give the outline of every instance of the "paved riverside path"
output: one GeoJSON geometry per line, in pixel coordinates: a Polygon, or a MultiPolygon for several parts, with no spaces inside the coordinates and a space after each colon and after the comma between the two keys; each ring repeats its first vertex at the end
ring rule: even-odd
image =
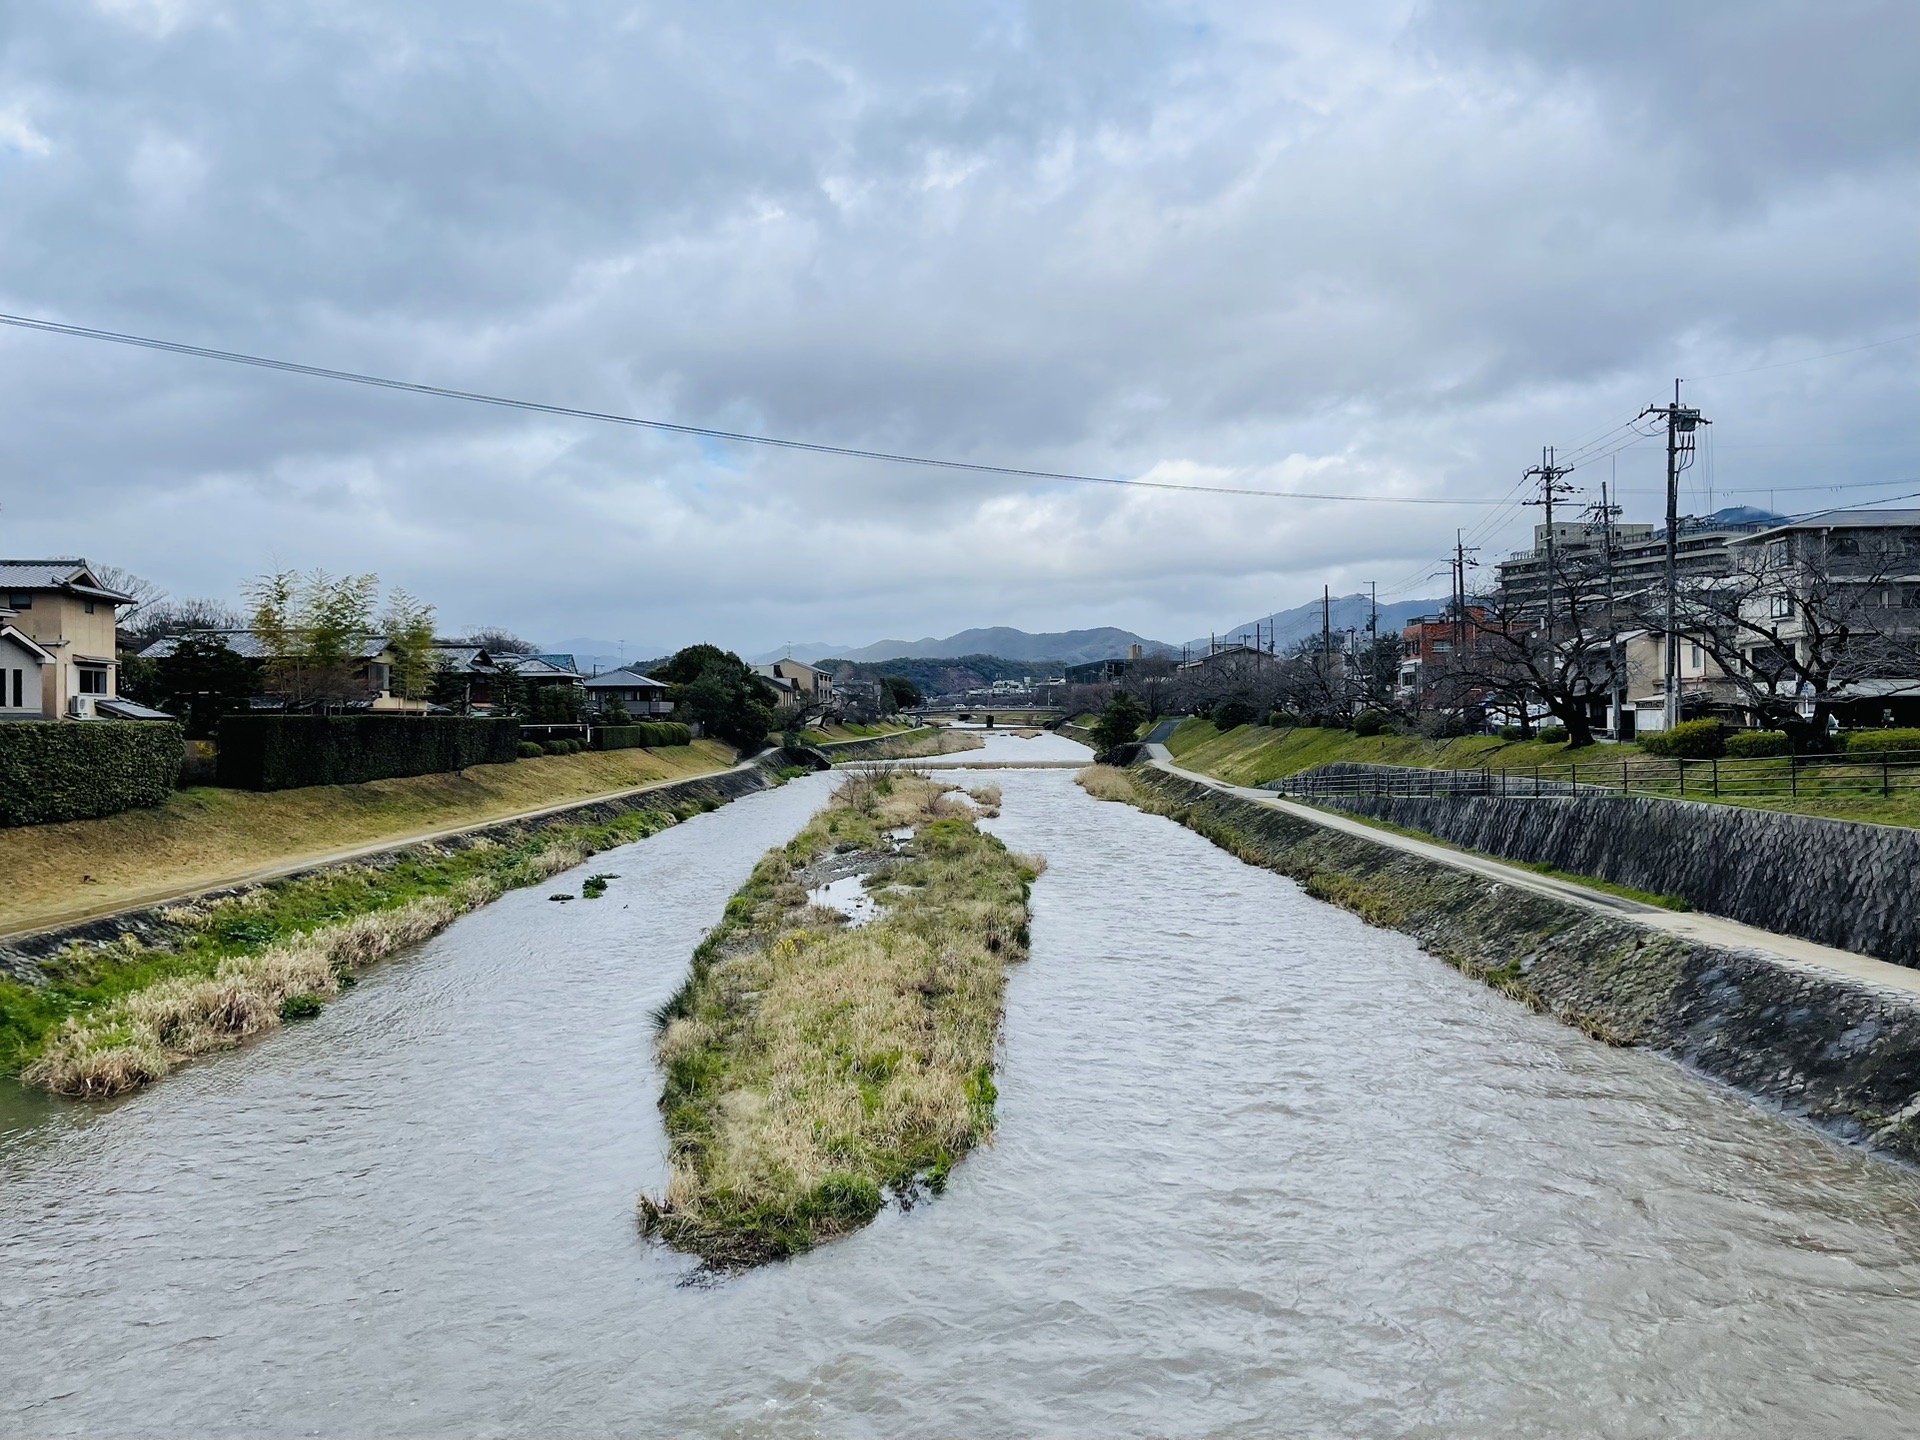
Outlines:
{"type": "Polygon", "coordinates": [[[50,913],[41,913],[17,923],[0,923],[0,940],[18,939],[239,887],[255,885],[308,871],[422,844],[433,843],[508,824],[536,820],[687,783],[716,779],[755,767],[761,757],[743,759],[730,768],[677,777],[575,798],[542,807],[490,815],[460,824],[407,834],[390,835],[344,849],[285,857],[270,864],[212,879],[200,878],[185,886],[165,886],[142,892],[115,896],[111,901],[50,913]]]}
{"type": "Polygon", "coordinates": [[[1277,797],[1273,792],[1237,786],[1176,766],[1164,744],[1146,745],[1151,763],[1163,771],[1327,828],[1606,914],[1698,943],[1756,952],[1790,968],[1840,975],[1853,981],[1920,996],[1920,971],[1720,917],[1696,912],[1678,912],[1542,874],[1483,855],[1400,834],[1333,813],[1277,797]]]}

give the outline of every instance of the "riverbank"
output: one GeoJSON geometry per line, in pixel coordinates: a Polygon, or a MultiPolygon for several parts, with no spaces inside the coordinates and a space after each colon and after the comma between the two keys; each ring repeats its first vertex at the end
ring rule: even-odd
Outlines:
{"type": "Polygon", "coordinates": [[[1001,1020],[1007,966],[1027,957],[1027,889],[1041,868],[975,828],[974,815],[997,809],[998,790],[975,792],[979,812],[945,786],[919,775],[851,775],[795,839],[764,857],[693,958],[690,978],[662,1010],[658,1044],[672,1173],[664,1197],[640,1199],[643,1228],[717,1266],[746,1266],[796,1253],[868,1224],[890,1191],[905,1204],[922,1188],[938,1192],[953,1164],[993,1132],[994,1048],[1001,1020]],[[816,902],[844,895],[844,911],[816,902]]]}
{"type": "Polygon", "coordinates": [[[1704,943],[1431,859],[1148,767],[1119,771],[1097,766],[1082,781],[1096,798],[1125,801],[1182,823],[1244,861],[1288,875],[1314,896],[1411,937],[1450,966],[1607,1044],[1652,1048],[1857,1144],[1920,1162],[1920,994],[1820,966],[1795,964],[1759,952],[1704,943]]]}
{"type": "Polygon", "coordinates": [[[772,751],[760,762],[496,825],[174,905],[116,917],[111,940],[72,938],[34,964],[25,977],[0,981],[0,1071],[59,1094],[91,1098],[111,1097],[153,1082],[192,1058],[313,1013],[354,983],[358,971],[514,888],[539,883],[599,852],[643,838],[686,817],[781,782],[780,755],[772,751]]]}
{"type": "MultiPolygon", "coordinates": [[[[1343,763],[1507,772],[1521,783],[1538,767],[1550,778],[1565,778],[1570,762],[1602,780],[1624,762],[1658,771],[1664,763],[1631,744],[1602,744],[1571,752],[1565,745],[1476,735],[1441,741],[1393,734],[1358,736],[1349,731],[1305,726],[1280,729],[1248,724],[1223,733],[1206,720],[1191,718],[1181,722],[1166,740],[1168,751],[1182,767],[1249,788],[1323,766],[1343,763]]],[[[1848,780],[1822,780],[1820,773],[1803,769],[1797,784],[1789,783],[1787,759],[1734,761],[1743,780],[1723,793],[1688,792],[1688,798],[1715,804],[1912,828],[1920,825],[1920,790],[1897,789],[1886,795],[1876,793],[1871,760],[1848,780]],[[1749,787],[1761,793],[1736,793],[1749,787]]],[[[1666,788],[1674,793],[1671,773],[1666,788]]]]}
{"type": "Polygon", "coordinates": [[[0,830],[0,871],[8,880],[0,895],[0,935],[57,925],[314,864],[349,851],[396,845],[455,828],[489,823],[543,808],[589,801],[639,787],[723,772],[735,762],[734,751],[717,741],[703,740],[688,746],[547,756],[446,774],[261,793],[204,786],[176,792],[163,806],[98,819],[0,830]]]}

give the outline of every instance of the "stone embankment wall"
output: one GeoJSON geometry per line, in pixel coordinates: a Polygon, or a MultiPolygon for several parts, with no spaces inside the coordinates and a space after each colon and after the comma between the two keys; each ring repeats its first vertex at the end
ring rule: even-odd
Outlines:
{"type": "Polygon", "coordinates": [[[1145,766],[1129,772],[1158,808],[1243,859],[1295,878],[1311,894],[1354,912],[1370,923],[1405,932],[1447,963],[1607,1043],[1650,1047],[1852,1141],[1920,1162],[1920,997],[1745,951],[1703,945],[1334,830],[1145,766]]]}
{"type": "MultiPolygon", "coordinates": [[[[441,852],[457,851],[480,841],[511,842],[556,826],[600,823],[632,811],[686,804],[725,803],[775,786],[777,770],[786,764],[807,763],[807,758],[776,749],[762,754],[753,765],[652,787],[622,796],[569,807],[533,818],[486,824],[428,843],[441,852]]],[[[148,946],[163,946],[178,932],[166,914],[179,900],[170,901],[70,925],[13,936],[0,943],[0,977],[38,984],[46,978],[39,962],[53,957],[71,944],[107,945],[132,935],[148,946]]],[[[347,866],[387,866],[420,849],[416,843],[359,855],[351,860],[319,865],[272,880],[200,892],[207,899],[239,895],[347,866]]]]}
{"type": "Polygon", "coordinates": [[[1915,894],[1920,872],[1920,831],[1818,818],[1760,809],[1649,797],[1591,794],[1521,798],[1347,794],[1324,796],[1320,803],[1429,834],[1445,841],[1508,859],[1545,864],[1652,893],[1679,896],[1696,909],[1903,965],[1920,967],[1920,903],[1915,894]]]}

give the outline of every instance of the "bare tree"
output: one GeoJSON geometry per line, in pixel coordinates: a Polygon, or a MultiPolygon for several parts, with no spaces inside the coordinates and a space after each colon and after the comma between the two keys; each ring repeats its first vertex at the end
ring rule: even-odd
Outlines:
{"type": "Polygon", "coordinates": [[[1593,713],[1613,691],[1617,664],[1614,615],[1603,561],[1589,557],[1565,564],[1555,575],[1552,622],[1510,608],[1503,596],[1485,608],[1475,607],[1464,622],[1465,646],[1454,651],[1434,684],[1435,696],[1444,709],[1468,709],[1489,698],[1516,712],[1526,727],[1533,705],[1539,705],[1567,729],[1571,748],[1593,745],[1593,713]]]}
{"type": "Polygon", "coordinates": [[[119,627],[131,629],[131,622],[143,612],[161,605],[167,600],[166,593],[157,583],[148,580],[119,565],[89,566],[94,577],[107,589],[130,597],[134,603],[129,607],[117,612],[116,623],[119,627]]]}
{"type": "Polygon", "coordinates": [[[134,612],[132,622],[122,619],[119,628],[131,635],[139,649],[163,637],[200,633],[245,629],[245,619],[238,611],[224,602],[207,598],[187,598],[176,600],[163,597],[134,612]]]}
{"type": "Polygon", "coordinates": [[[536,646],[511,632],[499,627],[483,627],[451,642],[460,645],[477,646],[495,654],[528,655],[536,653],[536,646]]]}

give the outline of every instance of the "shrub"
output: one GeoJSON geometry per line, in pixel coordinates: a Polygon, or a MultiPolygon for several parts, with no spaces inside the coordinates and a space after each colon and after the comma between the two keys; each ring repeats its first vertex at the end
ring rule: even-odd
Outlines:
{"type": "Polygon", "coordinates": [[[510,763],[518,757],[518,722],[513,719],[392,714],[352,715],[228,715],[219,725],[218,784],[234,788],[275,790],[316,785],[360,783],[373,780],[461,770],[475,764],[510,763]]]}
{"type": "Polygon", "coordinates": [[[1686,759],[1715,759],[1726,753],[1726,726],[1717,719],[1709,718],[1684,722],[1665,732],[1653,732],[1637,737],[1638,748],[1650,755],[1686,759]]]}
{"type": "Polygon", "coordinates": [[[1848,753],[1881,753],[1899,751],[1920,750],[1920,729],[1901,728],[1858,731],[1848,733],[1845,737],[1845,746],[1848,753]]]}
{"type": "Polygon", "coordinates": [[[1524,741],[1527,737],[1525,730],[1520,725],[1508,724],[1500,727],[1498,735],[1501,740],[1509,742],[1515,742],[1524,741]]]}
{"type": "Polygon", "coordinates": [[[1232,699],[1216,707],[1213,713],[1213,724],[1222,732],[1254,723],[1258,716],[1252,706],[1241,699],[1232,699]]]}
{"type": "Polygon", "coordinates": [[[1725,739],[1725,754],[1734,758],[1759,758],[1785,756],[1792,753],[1790,737],[1783,731],[1741,730],[1727,735],[1725,739]]]}
{"type": "Polygon", "coordinates": [[[1376,709],[1363,709],[1355,715],[1352,728],[1355,736],[1366,737],[1378,735],[1389,729],[1391,718],[1386,712],[1376,709]]]}
{"type": "Polygon", "coordinates": [[[1566,726],[1555,724],[1542,727],[1537,734],[1537,739],[1543,744],[1566,744],[1569,739],[1569,732],[1566,726]]]}
{"type": "Polygon", "coordinates": [[[1103,754],[1136,740],[1139,728],[1148,718],[1145,706],[1132,696],[1123,692],[1113,696],[1092,728],[1091,734],[1096,750],[1103,754]]]}
{"type": "Polygon", "coordinates": [[[300,992],[288,996],[280,1003],[279,1014],[282,1021],[289,1021],[316,1016],[322,1012],[323,1004],[321,997],[311,992],[300,992]]]}
{"type": "Polygon", "coordinates": [[[134,808],[158,806],[171,794],[183,757],[183,729],[178,723],[92,720],[77,722],[0,722],[0,826],[15,826],[100,817],[134,808]]]}
{"type": "Polygon", "coordinates": [[[691,743],[691,728],[679,722],[640,722],[626,725],[597,727],[592,733],[592,743],[595,749],[612,750],[631,748],[657,748],[687,745],[691,743]]]}
{"type": "Polygon", "coordinates": [[[1419,728],[1424,737],[1432,739],[1450,739],[1467,735],[1467,723],[1461,715],[1449,713],[1431,713],[1422,718],[1419,728]]]}
{"type": "Polygon", "coordinates": [[[1296,727],[1300,722],[1297,715],[1289,711],[1281,709],[1275,709],[1268,717],[1266,723],[1269,727],[1277,729],[1296,727]]]}
{"type": "Polygon", "coordinates": [[[545,754],[544,746],[537,742],[523,740],[518,743],[518,754],[520,758],[537,758],[545,754]]]}

